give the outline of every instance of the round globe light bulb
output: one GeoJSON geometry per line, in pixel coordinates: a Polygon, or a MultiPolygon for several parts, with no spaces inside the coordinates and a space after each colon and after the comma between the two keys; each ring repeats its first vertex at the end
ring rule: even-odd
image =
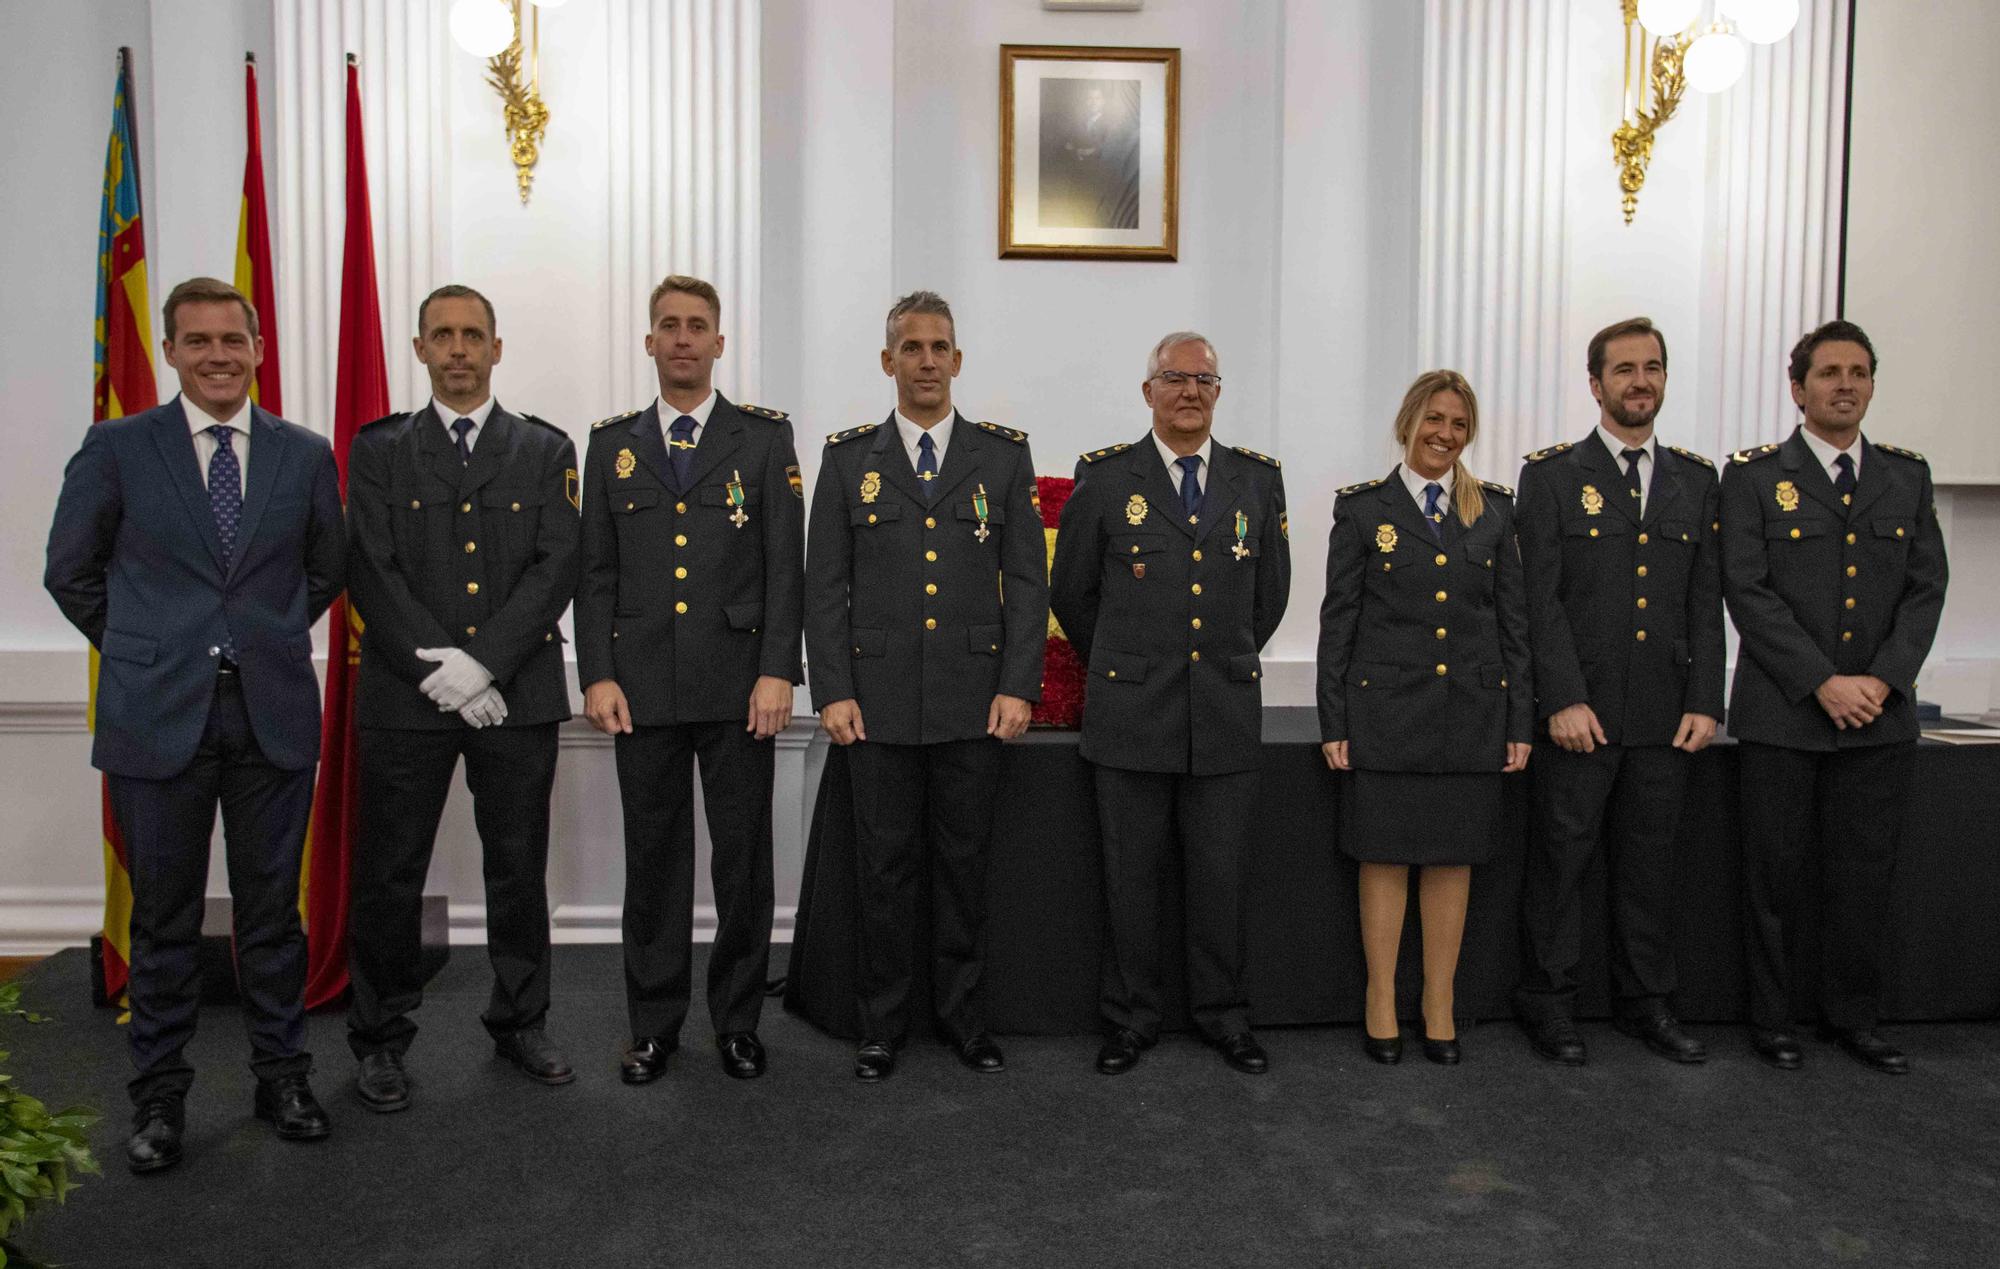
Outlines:
{"type": "Polygon", "coordinates": [[[450,13],[449,24],[454,39],[463,50],[477,57],[489,58],[498,54],[510,44],[513,38],[513,22],[511,12],[503,0],[457,0],[450,13]]]}
{"type": "Polygon", "coordinates": [[[1800,16],[1800,0],[1718,0],[1718,15],[1733,23],[1739,35],[1753,44],[1771,44],[1783,39],[1795,28],[1800,16]]]}
{"type": "Polygon", "coordinates": [[[1684,70],[1690,86],[1703,93],[1721,92],[1732,86],[1743,75],[1747,61],[1747,49],[1742,40],[1725,31],[1713,30],[1697,38],[1685,53],[1684,70]]]}
{"type": "Polygon", "coordinates": [[[1640,0],[1637,11],[1638,19],[1646,31],[1659,38],[1668,38],[1684,32],[1695,20],[1700,8],[1700,0],[1640,0]]]}

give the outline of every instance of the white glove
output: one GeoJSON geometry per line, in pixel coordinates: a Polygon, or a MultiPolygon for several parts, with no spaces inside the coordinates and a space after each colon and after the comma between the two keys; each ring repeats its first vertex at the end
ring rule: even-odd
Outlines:
{"type": "Polygon", "coordinates": [[[420,690],[437,704],[441,712],[457,712],[492,683],[492,675],[478,661],[460,648],[418,648],[415,653],[420,659],[439,663],[439,667],[419,684],[420,690]]]}
{"type": "Polygon", "coordinates": [[[458,711],[465,722],[476,729],[501,723],[507,715],[507,708],[501,695],[495,687],[488,686],[458,711]]]}

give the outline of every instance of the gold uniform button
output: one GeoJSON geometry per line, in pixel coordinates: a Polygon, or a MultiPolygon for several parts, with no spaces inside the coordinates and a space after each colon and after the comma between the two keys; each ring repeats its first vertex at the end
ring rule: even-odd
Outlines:
{"type": "Polygon", "coordinates": [[[1801,529],[1794,527],[1789,532],[1789,538],[1796,540],[1801,538],[1801,529]]]}
{"type": "Polygon", "coordinates": [[[634,510],[636,505],[633,501],[628,501],[625,508],[629,511],[634,510]]]}
{"type": "Polygon", "coordinates": [[[1644,597],[1637,598],[1636,605],[1638,609],[1646,609],[1648,600],[1644,597]]]}
{"type": "Polygon", "coordinates": [[[685,502],[677,502],[675,505],[675,510],[677,514],[685,514],[687,509],[685,502]]]}
{"type": "Polygon", "coordinates": [[[685,535],[675,535],[674,542],[677,547],[685,547],[687,544],[687,539],[685,535]]]}
{"type": "Polygon", "coordinates": [[[514,512],[519,512],[521,509],[521,503],[515,502],[510,505],[510,510],[514,512]]]}
{"type": "Polygon", "coordinates": [[[1118,673],[1114,670],[1108,670],[1105,675],[1109,679],[1115,679],[1118,673]]]}
{"type": "Polygon", "coordinates": [[[1905,530],[1901,527],[1897,527],[1895,530],[1895,535],[1898,539],[1905,537],[1905,530]]]}
{"type": "Polygon", "coordinates": [[[1192,628],[1198,630],[1202,628],[1202,622],[1200,618],[1197,617],[1192,619],[1191,624],[1192,628]]]}
{"type": "Polygon", "coordinates": [[[1196,595],[1200,595],[1202,592],[1202,585],[1198,582],[1191,585],[1191,592],[1196,595]]]}
{"type": "Polygon", "coordinates": [[[1844,607],[1848,609],[1853,609],[1856,605],[1856,600],[1852,597],[1847,597],[1844,601],[1844,607]]]}
{"type": "Polygon", "coordinates": [[[1135,544],[1130,547],[1130,554],[1136,555],[1140,553],[1141,549],[1138,545],[1135,544]]]}
{"type": "Polygon", "coordinates": [[[676,579],[685,579],[688,575],[688,570],[684,567],[676,567],[675,572],[676,579]]]}
{"type": "Polygon", "coordinates": [[[477,626],[467,626],[464,631],[468,637],[476,635],[477,630],[477,626]]]}
{"type": "Polygon", "coordinates": [[[1449,558],[1444,554],[1441,553],[1435,556],[1434,563],[1438,566],[1443,566],[1447,564],[1449,558]]]}
{"type": "Polygon", "coordinates": [[[1436,675],[1444,677],[1447,673],[1447,665],[1443,663],[1438,663],[1435,668],[1436,675]]]}
{"type": "Polygon", "coordinates": [[[870,513],[867,518],[867,523],[874,524],[878,522],[878,518],[876,514],[870,513]]]}
{"type": "Polygon", "coordinates": [[[1599,529],[1593,527],[1589,529],[1588,536],[1595,538],[1599,536],[1599,529]]]}
{"type": "Polygon", "coordinates": [[[937,554],[934,550],[927,550],[925,553],[925,559],[929,562],[934,562],[938,559],[937,554]]]}
{"type": "MultiPolygon", "coordinates": [[[[1199,549],[1195,549],[1192,553],[1192,560],[1199,563],[1203,558],[1203,554],[1199,549]]],[[[1133,551],[1137,552],[1136,546],[1133,551]]]]}
{"type": "Polygon", "coordinates": [[[1648,571],[1647,566],[1641,565],[1635,569],[1636,575],[1643,578],[1648,575],[1648,571]]]}
{"type": "Polygon", "coordinates": [[[1649,541],[1649,536],[1643,532],[1638,535],[1637,541],[1639,545],[1646,545],[1649,541]]]}
{"type": "Polygon", "coordinates": [[[937,622],[935,618],[926,618],[924,625],[926,630],[935,630],[937,626],[937,622]]]}
{"type": "Polygon", "coordinates": [[[1642,642],[1646,640],[1647,636],[1646,631],[1642,630],[1635,631],[1635,640],[1642,642]]]}
{"type": "Polygon", "coordinates": [[[1845,575],[1850,578],[1857,575],[1857,567],[1853,565],[1848,565],[1845,570],[1845,575]]]}
{"type": "Polygon", "coordinates": [[[675,604],[675,610],[677,614],[685,614],[688,610],[688,604],[684,601],[680,601],[675,604]]]}
{"type": "Polygon", "coordinates": [[[1845,535],[1845,540],[1848,545],[1854,545],[1857,540],[1856,535],[1852,532],[1850,532],[1845,535]]]}
{"type": "Polygon", "coordinates": [[[862,649],[858,646],[853,647],[853,655],[858,656],[862,655],[862,649]]]}
{"type": "Polygon", "coordinates": [[[472,541],[467,541],[464,548],[466,554],[473,554],[476,550],[476,543],[472,541]]]}
{"type": "Polygon", "coordinates": [[[468,594],[476,595],[480,588],[478,582],[467,582],[466,589],[468,594]]]}
{"type": "MultiPolygon", "coordinates": [[[[925,521],[925,527],[928,529],[936,529],[937,523],[934,517],[927,517],[925,521]]],[[[873,518],[871,515],[870,522],[873,523],[873,518]]]]}
{"type": "Polygon", "coordinates": [[[1843,631],[1841,637],[1843,642],[1850,642],[1853,637],[1853,631],[1843,631]]]}
{"type": "Polygon", "coordinates": [[[1447,638],[1447,628],[1440,627],[1435,629],[1435,638],[1441,640],[1447,638]]]}
{"type": "Polygon", "coordinates": [[[1438,602],[1445,602],[1448,598],[1448,592],[1441,590],[1435,593],[1435,600],[1438,602]]]}
{"type": "Polygon", "coordinates": [[[1199,650],[1195,650],[1190,653],[1190,660],[1194,662],[1199,662],[1201,658],[1199,650]]]}
{"type": "Polygon", "coordinates": [[[1719,520],[1712,522],[1711,527],[1712,531],[1719,531],[1720,525],[1719,520]]]}
{"type": "Polygon", "coordinates": [[[925,593],[928,595],[936,595],[939,589],[935,583],[927,583],[925,587],[925,593]]]}
{"type": "Polygon", "coordinates": [[[468,501],[463,503],[462,502],[460,509],[462,513],[470,513],[472,509],[472,504],[468,501]]]}
{"type": "Polygon", "coordinates": [[[410,509],[421,509],[422,504],[420,500],[412,500],[410,504],[410,509]]]}
{"type": "Polygon", "coordinates": [[[552,642],[554,638],[554,632],[550,632],[545,634],[545,642],[552,642]]]}

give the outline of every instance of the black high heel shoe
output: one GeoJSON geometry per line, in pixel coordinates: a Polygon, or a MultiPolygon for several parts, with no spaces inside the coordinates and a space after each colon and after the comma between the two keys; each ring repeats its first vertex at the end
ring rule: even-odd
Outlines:
{"type": "Polygon", "coordinates": [[[1426,1034],[1422,1041],[1423,1054],[1427,1060],[1440,1065],[1457,1065],[1462,1061],[1462,1055],[1459,1043],[1456,1039],[1436,1040],[1426,1034]]]}
{"type": "Polygon", "coordinates": [[[1400,1034],[1386,1039],[1378,1039],[1367,1034],[1364,1026],[1362,1047],[1365,1054],[1375,1062],[1387,1065],[1397,1064],[1401,1060],[1403,1053],[1403,1042],[1400,1034]]]}

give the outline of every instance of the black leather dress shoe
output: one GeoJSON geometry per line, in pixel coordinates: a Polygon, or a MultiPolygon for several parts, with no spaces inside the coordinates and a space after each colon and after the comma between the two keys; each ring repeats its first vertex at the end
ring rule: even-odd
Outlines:
{"type": "Polygon", "coordinates": [[[296,1073],[258,1082],[253,1105],[255,1116],[272,1122],[280,1139],[302,1141],[322,1139],[330,1134],[330,1119],[313,1094],[306,1073],[296,1073]]]}
{"type": "Polygon", "coordinates": [[[645,1037],[634,1041],[621,1057],[620,1072],[622,1081],[633,1086],[650,1083],[664,1074],[668,1057],[677,1047],[677,1041],[655,1037],[645,1037]]]}
{"type": "Polygon", "coordinates": [[[541,1028],[533,1026],[495,1039],[497,1055],[516,1065],[533,1080],[551,1086],[567,1084],[575,1079],[575,1073],[567,1057],[546,1035],[541,1028]]]}
{"type": "Polygon", "coordinates": [[[1457,1038],[1442,1040],[1434,1039],[1426,1034],[1422,1041],[1422,1050],[1426,1059],[1433,1063],[1441,1065],[1458,1065],[1462,1060],[1462,1052],[1457,1038]]]}
{"type": "Polygon", "coordinates": [[[1822,1036],[1833,1041],[1854,1060],[1874,1070],[1888,1074],[1908,1074],[1910,1067],[1907,1057],[1871,1029],[1855,1029],[1821,1028],[1822,1036]]]}
{"type": "Polygon", "coordinates": [[[1706,1061],[1708,1054],[1704,1044],[1684,1031],[1677,1020],[1670,1015],[1663,1013],[1645,1017],[1620,1017],[1613,1022],[1616,1029],[1626,1035],[1641,1039],[1650,1050],[1675,1062],[1686,1064],[1699,1064],[1706,1061]]]}
{"type": "Polygon", "coordinates": [[[893,1073],[896,1061],[894,1047],[884,1042],[872,1041],[862,1045],[857,1051],[855,1061],[855,1074],[857,1078],[866,1082],[879,1082],[893,1073]]]}
{"type": "Polygon", "coordinates": [[[1760,1029],[1753,1031],[1752,1041],[1754,1052],[1769,1065],[1781,1070],[1795,1070],[1801,1067],[1803,1059],[1802,1049],[1798,1040],[1789,1033],[1760,1029]]]}
{"type": "Polygon", "coordinates": [[[1521,1024],[1529,1039],[1535,1053],[1546,1060],[1564,1065],[1581,1066],[1587,1062],[1587,1051],[1583,1040],[1572,1019],[1566,1015],[1539,1020],[1523,1018],[1521,1024]]]}
{"type": "Polygon", "coordinates": [[[1263,1074],[1268,1070],[1269,1062],[1267,1054],[1249,1032],[1226,1034],[1215,1042],[1215,1046],[1221,1053],[1225,1062],[1234,1069],[1245,1074],[1263,1074]]]}
{"type": "Polygon", "coordinates": [[[724,1033],[716,1038],[722,1067],[725,1074],[738,1079],[751,1079],[762,1075],[766,1068],[766,1052],[754,1031],[724,1033]]]}
{"type": "Polygon", "coordinates": [[[165,1170],[181,1160],[184,1128],[184,1100],[180,1095],[163,1094],[147,1098],[135,1110],[134,1131],[127,1141],[128,1166],[133,1173],[141,1174],[165,1170]]]}
{"type": "Polygon", "coordinates": [[[1139,1033],[1120,1027],[1107,1037],[1100,1048],[1096,1061],[1096,1068],[1101,1074],[1112,1075],[1125,1073],[1138,1064],[1141,1054],[1149,1045],[1139,1033]]]}
{"type": "Polygon", "coordinates": [[[366,1108],[377,1113],[391,1113],[406,1109],[410,1103],[410,1083],[398,1053],[386,1050],[369,1053],[361,1059],[355,1082],[356,1095],[366,1108]]]}
{"type": "Polygon", "coordinates": [[[1001,1073],[1004,1069],[1004,1057],[998,1045],[988,1034],[982,1032],[956,1042],[953,1046],[959,1061],[968,1068],[982,1074],[1001,1073]]]}
{"type": "Polygon", "coordinates": [[[1398,1064],[1403,1056],[1403,1042],[1400,1034],[1387,1038],[1378,1038],[1368,1035],[1364,1027],[1362,1038],[1362,1046],[1365,1056],[1378,1063],[1388,1065],[1398,1064]]]}

